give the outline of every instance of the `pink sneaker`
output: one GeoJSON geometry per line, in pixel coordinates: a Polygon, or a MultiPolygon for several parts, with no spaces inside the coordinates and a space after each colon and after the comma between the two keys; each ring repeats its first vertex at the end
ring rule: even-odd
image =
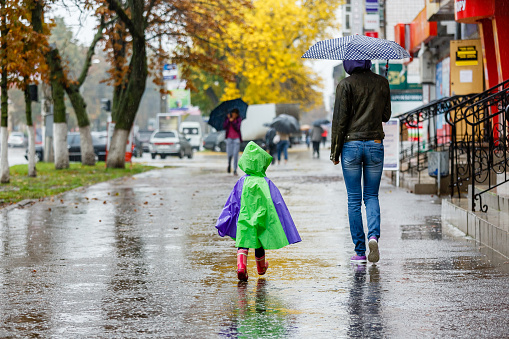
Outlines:
{"type": "Polygon", "coordinates": [[[363,256],[355,255],[353,256],[352,256],[350,260],[352,261],[350,262],[365,263],[366,263],[367,259],[366,261],[366,256],[363,256]]]}

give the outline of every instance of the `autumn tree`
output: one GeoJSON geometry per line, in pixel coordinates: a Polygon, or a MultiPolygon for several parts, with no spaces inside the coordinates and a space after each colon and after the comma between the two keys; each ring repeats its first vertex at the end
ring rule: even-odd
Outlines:
{"type": "Polygon", "coordinates": [[[234,81],[227,81],[224,87],[220,89],[212,82],[206,82],[209,77],[201,71],[194,71],[192,80],[201,82],[204,89],[214,88],[221,101],[241,97],[250,104],[271,103],[300,103],[303,107],[310,108],[321,103],[321,94],[316,91],[320,86],[320,80],[300,57],[315,41],[327,38],[328,27],[334,26],[335,12],[341,2],[336,0],[309,0],[305,1],[283,0],[264,1],[258,0],[253,2],[254,9],[244,11],[244,24],[231,23],[227,28],[227,34],[216,41],[223,48],[226,62],[231,65],[234,73],[234,81]]]}
{"type": "Polygon", "coordinates": [[[195,0],[184,1],[166,0],[90,0],[98,9],[98,13],[106,16],[107,21],[116,15],[118,22],[106,32],[106,48],[109,53],[112,65],[110,82],[114,87],[112,110],[112,119],[116,123],[108,154],[107,167],[124,167],[125,161],[124,156],[127,137],[135,118],[145,89],[147,78],[151,72],[158,79],[160,71],[157,66],[162,58],[183,65],[184,76],[188,75],[192,66],[203,68],[211,72],[220,73],[227,77],[228,67],[220,57],[220,52],[210,38],[226,34],[225,27],[231,22],[241,23],[240,9],[250,4],[245,0],[211,0],[207,1],[195,0]],[[173,47],[171,53],[164,52],[158,45],[159,37],[163,37],[165,42],[173,47]]]}
{"type": "MultiPolygon", "coordinates": [[[[33,30],[29,20],[31,16],[30,9],[31,1],[0,0],[0,60],[1,78],[0,82],[1,94],[1,169],[0,182],[5,183],[10,182],[9,167],[7,154],[8,122],[8,89],[15,86],[27,93],[29,83],[35,81],[42,71],[41,55],[44,51],[43,38],[33,30]]],[[[34,150],[34,141],[33,128],[31,128],[31,101],[26,101],[26,114],[29,127],[29,149],[34,150]]],[[[35,163],[32,159],[29,165],[29,174],[35,177],[35,163]]]]}
{"type": "MultiPolygon", "coordinates": [[[[91,135],[90,122],[86,108],[87,106],[80,90],[87,76],[95,50],[96,45],[102,38],[102,33],[107,24],[104,20],[100,20],[96,33],[89,47],[80,73],[77,79],[72,79],[69,74],[69,70],[61,54],[57,44],[51,44],[49,52],[46,55],[46,62],[49,66],[50,80],[52,91],[54,124],[55,168],[60,169],[69,167],[69,158],[67,144],[67,134],[68,128],[66,118],[66,108],[64,99],[66,92],[70,100],[77,118],[80,129],[80,137],[81,159],[83,164],[88,165],[95,165],[95,157],[91,135]]],[[[36,12],[42,21],[43,14],[48,8],[48,4],[43,0],[34,0],[36,4],[36,12]]]]}

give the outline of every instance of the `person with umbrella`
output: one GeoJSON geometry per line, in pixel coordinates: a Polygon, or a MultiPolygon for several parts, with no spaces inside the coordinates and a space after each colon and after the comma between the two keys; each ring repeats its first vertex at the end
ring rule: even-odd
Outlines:
{"type": "Polygon", "coordinates": [[[275,138],[279,139],[277,143],[278,163],[279,165],[281,158],[281,153],[283,153],[285,158],[285,164],[287,163],[288,157],[288,148],[290,144],[290,134],[300,132],[300,125],[298,121],[294,116],[287,114],[281,114],[276,117],[273,120],[268,126],[275,129],[277,133],[275,138]]]}
{"type": "Polygon", "coordinates": [[[387,122],[391,117],[390,90],[387,79],[371,72],[371,60],[387,60],[386,71],[387,76],[388,60],[410,58],[409,53],[396,42],[359,35],[353,35],[340,38],[319,41],[306,51],[302,57],[333,60],[343,60],[344,69],[350,76],[344,79],[337,85],[331,135],[331,161],[337,165],[341,156],[343,173],[348,199],[348,214],[351,234],[356,254],[351,258],[352,262],[366,263],[366,240],[362,222],[361,205],[363,199],[366,209],[368,232],[368,244],[370,252],[367,258],[370,262],[379,262],[379,253],[378,240],[380,236],[380,208],[378,195],[383,167],[384,149],[382,141],[384,137],[382,122],[387,122]]]}
{"type": "Polygon", "coordinates": [[[228,158],[228,163],[227,172],[231,174],[231,163],[233,157],[233,174],[237,176],[237,171],[238,157],[240,149],[240,143],[242,142],[241,131],[240,129],[242,120],[240,117],[238,108],[233,108],[227,116],[223,124],[223,127],[225,131],[226,146],[226,150],[228,158]]]}
{"type": "Polygon", "coordinates": [[[331,146],[331,153],[330,158],[334,165],[338,164],[341,156],[343,174],[348,196],[348,214],[351,234],[355,247],[356,254],[350,260],[354,262],[366,262],[366,247],[361,210],[362,200],[364,200],[366,211],[368,230],[369,261],[374,263],[379,261],[378,240],[380,236],[380,209],[378,193],[383,169],[384,148],[383,143],[384,134],[382,124],[390,119],[391,115],[390,93],[389,84],[386,78],[371,72],[371,60],[343,60],[345,71],[351,76],[342,80],[337,86],[332,125],[331,146]]]}

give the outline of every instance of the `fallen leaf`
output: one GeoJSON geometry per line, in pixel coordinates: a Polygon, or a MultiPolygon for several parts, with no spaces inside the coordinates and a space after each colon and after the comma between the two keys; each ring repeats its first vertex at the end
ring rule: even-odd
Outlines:
{"type": "Polygon", "coordinates": [[[147,205],[148,203],[148,201],[144,202],[144,205],[147,205]]]}

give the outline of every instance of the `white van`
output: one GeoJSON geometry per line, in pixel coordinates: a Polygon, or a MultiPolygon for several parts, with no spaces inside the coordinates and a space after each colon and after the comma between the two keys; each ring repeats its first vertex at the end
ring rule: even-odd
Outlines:
{"type": "Polygon", "coordinates": [[[199,122],[191,121],[185,121],[180,123],[180,130],[185,136],[189,141],[193,149],[199,150],[202,145],[203,141],[202,132],[201,126],[199,122]]]}

